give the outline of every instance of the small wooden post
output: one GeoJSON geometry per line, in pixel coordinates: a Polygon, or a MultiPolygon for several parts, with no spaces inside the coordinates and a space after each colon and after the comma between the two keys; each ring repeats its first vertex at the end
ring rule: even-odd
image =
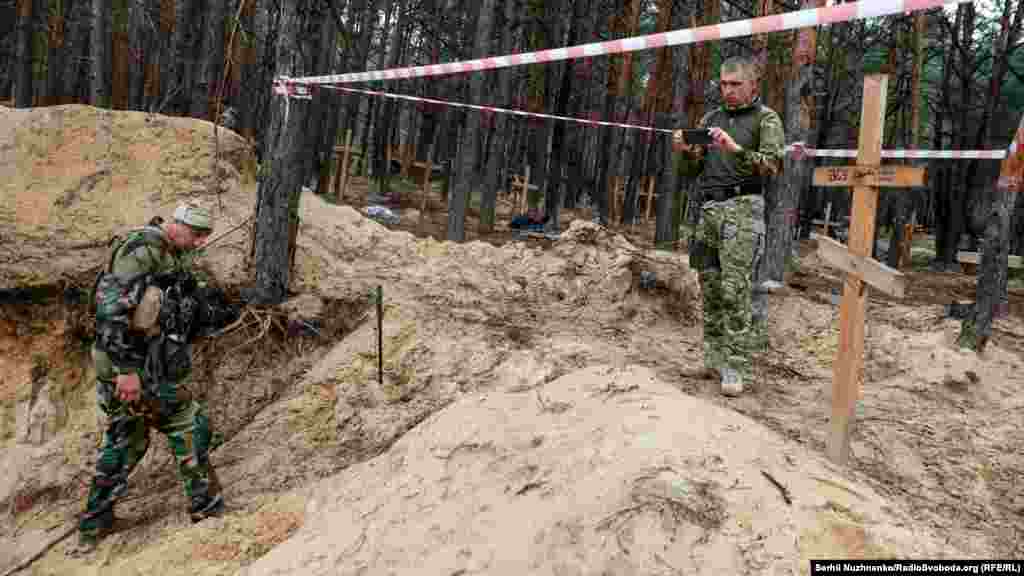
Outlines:
{"type": "Polygon", "coordinates": [[[382,286],[378,285],[376,292],[377,329],[378,341],[378,380],[381,387],[383,386],[383,293],[382,286]]]}
{"type": "Polygon", "coordinates": [[[427,211],[428,205],[429,183],[433,166],[432,161],[434,154],[434,150],[437,139],[436,137],[431,143],[428,149],[428,153],[424,164],[422,182],[420,212],[417,224],[417,230],[422,233],[424,222],[424,216],[427,211]]]}
{"type": "Polygon", "coordinates": [[[656,179],[655,177],[648,177],[648,182],[646,198],[645,217],[645,222],[650,220],[653,205],[656,197],[655,193],[656,179]]]}
{"type": "Polygon", "coordinates": [[[335,180],[335,192],[336,202],[340,204],[344,201],[344,192],[347,185],[349,157],[351,149],[352,129],[347,129],[345,143],[341,162],[338,168],[335,180]]]}
{"type": "Polygon", "coordinates": [[[911,264],[912,260],[912,243],[914,234],[916,227],[916,211],[913,211],[909,222],[904,225],[904,233],[902,239],[902,245],[899,247],[900,251],[900,256],[898,264],[898,269],[903,269],[911,264]]]}
{"type": "MultiPolygon", "coordinates": [[[[846,272],[839,319],[840,327],[837,356],[834,366],[830,433],[828,438],[827,455],[833,462],[842,465],[848,461],[851,423],[859,396],[863,365],[866,307],[867,301],[866,283],[902,298],[904,278],[901,273],[871,259],[879,186],[923,186],[924,170],[916,167],[896,166],[879,167],[885,116],[887,83],[887,75],[870,75],[865,77],[856,166],[823,167],[815,170],[814,184],[820,186],[853,186],[853,200],[848,249],[826,236],[819,238],[819,253],[833,265],[846,272]]],[[[825,220],[828,227],[829,210],[825,220]]]]}
{"type": "Polygon", "coordinates": [[[530,177],[530,166],[527,161],[524,165],[524,177],[522,187],[521,214],[527,214],[529,206],[529,201],[528,197],[530,177]]]}
{"type": "Polygon", "coordinates": [[[402,169],[401,173],[403,177],[408,178],[412,165],[415,160],[415,149],[411,141],[406,143],[402,162],[402,169]]]}

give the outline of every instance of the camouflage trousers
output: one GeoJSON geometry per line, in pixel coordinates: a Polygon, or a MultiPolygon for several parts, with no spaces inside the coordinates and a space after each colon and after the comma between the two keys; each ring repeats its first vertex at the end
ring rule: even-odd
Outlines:
{"type": "Polygon", "coordinates": [[[146,453],[149,445],[150,428],[154,428],[165,436],[176,462],[188,501],[193,504],[198,497],[202,502],[220,495],[220,484],[208,458],[212,434],[208,418],[202,405],[192,399],[184,381],[161,383],[153,390],[144,392],[142,401],[130,405],[120,401],[115,394],[115,377],[110,359],[103,351],[93,348],[92,354],[97,374],[97,393],[99,406],[106,416],[107,423],[84,513],[79,524],[80,534],[97,535],[113,517],[112,512],[115,501],[127,487],[127,478],[146,453]]]}
{"type": "Polygon", "coordinates": [[[732,368],[748,379],[751,375],[753,354],[764,349],[767,343],[765,324],[765,295],[755,289],[759,269],[765,246],[764,199],[759,195],[747,195],[720,202],[711,201],[704,203],[695,238],[704,244],[704,265],[700,275],[703,308],[704,346],[704,362],[706,367],[715,369],[732,368]]]}

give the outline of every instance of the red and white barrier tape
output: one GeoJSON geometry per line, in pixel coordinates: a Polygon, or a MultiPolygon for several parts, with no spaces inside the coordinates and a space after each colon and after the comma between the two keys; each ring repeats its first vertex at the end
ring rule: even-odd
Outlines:
{"type": "Polygon", "coordinates": [[[282,79],[299,84],[341,84],[370,81],[426,77],[504,68],[519,65],[560,61],[741,37],[898,14],[904,14],[946,6],[972,2],[974,0],[862,0],[855,2],[826,7],[806,9],[767,16],[693,28],[676,30],[611,41],[591,43],[561,48],[441,64],[341,74],[282,79]]]}
{"type": "Polygon", "coordinates": [[[295,82],[294,80],[286,76],[282,76],[274,80],[272,88],[274,94],[283,95],[291,99],[312,99],[311,89],[310,85],[295,82]]]}
{"type": "MultiPolygon", "coordinates": [[[[1007,156],[1007,151],[1003,150],[933,150],[919,149],[913,150],[897,149],[883,150],[880,155],[884,158],[927,159],[984,159],[1001,160],[1007,156]]],[[[798,154],[802,153],[807,156],[819,157],[848,158],[855,158],[858,150],[842,149],[823,149],[803,148],[798,153],[798,147],[790,145],[785,149],[789,153],[798,154]]]]}
{"type": "MultiPolygon", "coordinates": [[[[671,135],[673,131],[669,129],[662,129],[639,125],[601,121],[531,112],[520,110],[478,105],[385,92],[334,86],[322,86],[321,88],[415,102],[422,102],[446,106],[459,107],[488,112],[566,121],[587,125],[617,127],[671,135]]],[[[1008,153],[1003,150],[904,150],[882,150],[882,157],[891,158],[978,159],[1004,159],[1008,153]]],[[[785,149],[786,153],[811,157],[827,157],[856,158],[857,150],[841,149],[823,149],[807,148],[800,145],[790,144],[785,149]]]]}
{"type": "Polygon", "coordinates": [[[488,112],[510,114],[519,116],[551,119],[572,122],[589,125],[618,127],[672,135],[672,130],[655,128],[646,126],[584,119],[580,118],[530,112],[521,110],[484,106],[391,93],[334,86],[323,86],[322,88],[333,89],[346,92],[363,94],[416,102],[423,102],[447,106],[465,108],[488,112]]]}

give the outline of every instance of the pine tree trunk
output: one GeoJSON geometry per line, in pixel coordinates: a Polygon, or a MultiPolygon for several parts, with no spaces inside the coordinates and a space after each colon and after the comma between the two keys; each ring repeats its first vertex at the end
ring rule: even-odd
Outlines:
{"type": "MultiPolygon", "coordinates": [[[[491,150],[487,160],[485,183],[480,211],[480,233],[488,233],[493,231],[496,215],[497,190],[502,186],[500,180],[502,162],[507,158],[504,152],[508,140],[510,123],[507,114],[497,114],[494,118],[493,134],[489,144],[491,150]]],[[[512,50],[512,33],[509,24],[514,17],[515,0],[504,0],[503,7],[504,23],[496,28],[501,31],[501,48],[497,51],[503,54],[509,54],[512,50]]],[[[512,98],[512,68],[507,68],[497,72],[498,80],[495,95],[492,99],[497,101],[499,106],[510,106],[512,98]]]]}
{"type": "Polygon", "coordinates": [[[198,0],[175,0],[174,54],[173,65],[175,70],[173,88],[170,97],[169,107],[171,111],[180,114],[187,114],[190,109],[190,102],[193,95],[193,88],[196,81],[196,44],[200,43],[194,25],[196,7],[198,0]]]}
{"type": "MultiPolygon", "coordinates": [[[[562,193],[565,188],[565,180],[562,176],[563,168],[567,165],[570,134],[572,127],[568,122],[558,122],[553,126],[552,141],[552,153],[555,158],[552,162],[552,170],[548,180],[555,181],[554,185],[550,186],[546,196],[545,215],[548,221],[545,227],[546,231],[556,233],[560,231],[560,210],[563,203],[562,193]]],[[[555,114],[565,116],[568,112],[570,99],[575,73],[575,64],[574,60],[568,60],[563,67],[561,85],[558,91],[558,99],[555,108],[555,114]]],[[[569,35],[567,45],[571,46],[578,43],[578,29],[582,21],[578,12],[570,23],[569,35]]],[[[582,5],[581,1],[576,5],[582,5]]]]}
{"type": "Polygon", "coordinates": [[[129,90],[127,108],[131,110],[138,110],[143,109],[147,64],[152,57],[149,40],[152,34],[152,30],[146,27],[146,3],[133,2],[129,3],[129,25],[128,29],[129,61],[129,90]]]}
{"type": "MultiPolygon", "coordinates": [[[[688,68],[690,80],[687,98],[687,109],[688,127],[695,127],[704,115],[706,103],[706,93],[707,83],[711,76],[711,56],[710,47],[706,43],[690,47],[688,68]]],[[[687,189],[685,213],[682,209],[673,212],[673,235],[678,234],[683,214],[686,214],[687,222],[694,225],[698,222],[702,208],[702,199],[697,197],[694,179],[686,178],[675,196],[681,203],[683,199],[682,188],[687,189]]],[[[720,19],[720,0],[704,0],[703,25],[716,25],[720,19]]],[[[696,16],[691,16],[691,27],[695,27],[699,24],[696,16]]]]}
{"type": "MultiPolygon", "coordinates": [[[[665,135],[655,135],[651,153],[656,161],[655,174],[656,180],[655,237],[655,245],[664,248],[669,248],[673,240],[670,227],[673,205],[672,198],[676,183],[671,144],[665,135]]],[[[673,75],[674,59],[671,49],[663,48],[658,50],[656,56],[654,118],[655,126],[664,129],[673,129],[671,113],[674,95],[673,75]]],[[[658,0],[658,31],[667,31],[671,25],[673,17],[673,2],[669,0],[658,0]]]]}
{"type": "MultiPolygon", "coordinates": [[[[246,297],[255,303],[268,304],[281,302],[286,296],[290,278],[290,241],[298,227],[298,209],[301,190],[302,150],[306,117],[309,107],[308,100],[287,98],[281,95],[274,95],[271,102],[271,122],[268,130],[266,168],[259,187],[255,237],[255,249],[256,283],[255,290],[247,291],[246,297]]],[[[277,38],[275,76],[303,77],[307,75],[302,59],[295,57],[299,52],[298,44],[308,7],[308,0],[283,0],[281,4],[280,29],[277,38]]]]}
{"type": "Polygon", "coordinates": [[[92,0],[93,14],[93,21],[91,39],[92,55],[91,78],[91,100],[93,105],[102,108],[109,108],[111,104],[110,67],[112,38],[110,25],[111,5],[110,0],[92,0]]]}
{"type": "MultiPolygon", "coordinates": [[[[814,166],[809,159],[796,159],[789,154],[783,158],[782,172],[777,176],[765,179],[765,217],[766,225],[765,252],[759,272],[759,282],[769,281],[784,282],[786,263],[793,249],[793,230],[796,223],[797,204],[802,190],[809,183],[810,169],[814,166]]],[[[792,37],[787,35],[783,52],[789,54],[796,48],[797,57],[791,65],[785,66],[765,53],[766,63],[766,80],[769,87],[769,106],[778,104],[781,95],[783,109],[773,108],[783,113],[788,140],[806,142],[811,138],[810,108],[814,102],[808,102],[804,94],[813,94],[813,69],[816,52],[816,38],[814,28],[800,30],[794,47],[792,37]],[[781,89],[771,88],[782,85],[781,89]]],[[[771,0],[766,0],[762,5],[765,10],[771,11],[771,0]]],[[[804,3],[805,8],[813,7],[813,0],[804,3]]]]}
{"type": "Polygon", "coordinates": [[[223,36],[223,19],[215,24],[210,20],[215,4],[221,3],[226,0],[204,0],[195,2],[189,23],[195,41],[192,50],[192,77],[190,83],[191,90],[186,93],[188,97],[187,114],[194,118],[209,119],[211,96],[211,87],[217,82],[212,75],[214,66],[213,59],[215,50],[214,43],[214,29],[220,29],[223,36]]]}
{"type": "Polygon", "coordinates": [[[223,111],[223,99],[228,95],[225,75],[226,65],[226,24],[235,18],[232,11],[229,21],[228,0],[209,0],[205,29],[210,48],[204,55],[206,59],[205,71],[206,83],[205,89],[207,106],[203,114],[213,122],[220,122],[220,116],[223,111]]]}
{"type": "MultiPolygon", "coordinates": [[[[373,172],[378,182],[378,191],[381,196],[389,195],[390,173],[391,168],[388,164],[388,150],[391,144],[391,123],[394,102],[388,98],[375,103],[376,114],[374,118],[373,148],[373,172]]],[[[391,31],[390,43],[386,53],[386,57],[384,67],[391,68],[397,66],[404,19],[402,15],[404,3],[400,0],[387,0],[387,6],[385,12],[386,16],[384,29],[391,31]],[[392,13],[398,20],[392,24],[392,13]]]]}
{"type": "Polygon", "coordinates": [[[67,55],[62,78],[64,94],[67,102],[88,101],[87,74],[88,67],[90,31],[91,25],[91,3],[79,2],[72,4],[71,13],[65,38],[67,43],[66,51],[67,55]]]}
{"type": "Polygon", "coordinates": [[[154,98],[149,104],[149,110],[159,113],[169,106],[173,106],[174,93],[178,89],[177,40],[177,4],[178,0],[155,0],[159,5],[159,26],[160,30],[158,40],[160,47],[158,90],[154,98]]]}
{"type": "Polygon", "coordinates": [[[17,27],[14,92],[13,97],[15,108],[28,108],[33,106],[33,36],[32,32],[33,10],[33,0],[18,0],[17,7],[17,27]]]}
{"type": "MultiPolygon", "coordinates": [[[[323,121],[318,144],[318,156],[321,160],[319,192],[326,193],[326,188],[330,181],[330,177],[335,143],[337,139],[341,107],[341,100],[339,92],[325,91],[326,96],[325,109],[323,113],[323,121]]],[[[336,71],[335,54],[338,34],[336,22],[332,21],[326,33],[330,42],[324,46],[324,56],[331,58],[326,72],[336,71]]]]}
{"type": "Polygon", "coordinates": [[[67,30],[66,26],[71,14],[72,2],[64,1],[59,6],[61,10],[51,15],[50,20],[52,31],[49,41],[49,50],[47,60],[47,75],[48,97],[49,103],[58,105],[66,103],[64,93],[63,73],[69,56],[65,34],[67,30]]]}
{"type": "MultiPolygon", "coordinates": [[[[596,219],[603,225],[609,225],[610,202],[614,201],[609,182],[611,174],[613,129],[609,126],[604,126],[600,130],[597,165],[597,181],[594,188],[596,208],[596,219]]],[[[615,97],[622,79],[623,60],[621,55],[608,57],[608,68],[605,94],[602,109],[602,119],[611,122],[615,112],[615,97]]],[[[616,39],[624,35],[626,24],[625,16],[613,15],[609,35],[616,39]]]]}
{"type": "Polygon", "coordinates": [[[238,89],[235,103],[240,114],[240,126],[238,130],[246,139],[255,139],[255,133],[254,126],[257,101],[256,92],[262,86],[252,80],[258,77],[260,67],[256,57],[257,37],[255,33],[255,14],[258,8],[259,0],[239,0],[246,3],[241,13],[240,25],[237,39],[240,47],[238,59],[234,65],[238,78],[238,89]]]}
{"type": "MultiPolygon", "coordinates": [[[[962,326],[959,343],[963,346],[983,352],[991,334],[993,320],[1008,313],[1008,260],[1010,211],[1014,199],[1011,195],[1021,191],[1024,176],[1024,123],[1023,117],[1013,138],[1013,145],[1001,165],[1001,169],[987,212],[981,261],[977,278],[977,298],[974,317],[965,318],[962,326]]],[[[1016,44],[1020,33],[1021,21],[1024,16],[1024,5],[1018,5],[1017,12],[1011,21],[1011,5],[1008,1],[1004,6],[999,36],[994,46],[995,65],[990,81],[982,124],[977,142],[991,148],[1001,130],[992,123],[995,107],[1000,98],[1002,83],[1008,67],[1009,47],[1016,44]]]]}
{"type": "MultiPolygon", "coordinates": [[[[945,161],[932,161],[933,171],[936,175],[933,192],[936,199],[935,227],[936,231],[936,258],[932,265],[944,271],[947,266],[947,255],[951,250],[955,250],[958,242],[951,227],[952,174],[953,164],[945,161]]],[[[934,133],[935,149],[947,149],[944,133],[951,125],[953,120],[951,99],[952,91],[952,78],[955,72],[953,66],[955,55],[953,50],[946,50],[943,57],[944,61],[940,93],[940,103],[936,120],[938,126],[934,133]]],[[[961,25],[963,12],[958,9],[953,29],[955,35],[961,25]]]]}
{"type": "MultiPolygon", "coordinates": [[[[307,146],[307,162],[305,180],[312,182],[315,176],[317,193],[324,193],[320,186],[326,182],[333,150],[325,145],[328,140],[333,147],[333,136],[325,138],[332,101],[337,98],[333,90],[317,90],[310,109],[307,146]]],[[[324,75],[330,73],[334,67],[334,54],[336,50],[336,30],[335,21],[330,13],[330,7],[324,2],[317,1],[314,18],[310,21],[314,27],[309,36],[313,41],[309,42],[309,52],[313,54],[312,63],[312,75],[324,75]]]]}
{"type": "MultiPolygon", "coordinates": [[[[481,131],[481,115],[475,111],[467,115],[462,140],[462,149],[456,156],[456,175],[453,192],[449,206],[449,215],[447,231],[447,240],[461,242],[465,240],[465,214],[468,201],[472,192],[473,176],[482,153],[482,142],[477,136],[481,131]]],[[[474,46],[475,58],[482,58],[486,56],[491,31],[495,0],[482,0],[479,9],[474,46]]],[[[483,75],[478,73],[470,76],[470,102],[481,102],[483,95],[483,75]]]]}
{"type": "MultiPolygon", "coordinates": [[[[352,31],[354,49],[346,56],[345,69],[366,69],[368,53],[372,36],[373,18],[375,14],[375,7],[369,0],[353,0],[350,12],[353,18],[358,18],[359,26],[357,30],[352,31]]],[[[340,131],[344,133],[351,129],[355,139],[359,136],[357,131],[360,107],[363,97],[359,95],[345,95],[345,103],[340,124],[340,131]]],[[[425,154],[426,148],[422,147],[425,154]]]]}

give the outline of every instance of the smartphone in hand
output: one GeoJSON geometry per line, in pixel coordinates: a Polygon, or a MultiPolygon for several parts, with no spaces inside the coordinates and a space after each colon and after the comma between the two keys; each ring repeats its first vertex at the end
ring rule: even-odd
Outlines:
{"type": "Polygon", "coordinates": [[[684,140],[687,145],[707,145],[713,143],[709,129],[682,129],[684,140]]]}

